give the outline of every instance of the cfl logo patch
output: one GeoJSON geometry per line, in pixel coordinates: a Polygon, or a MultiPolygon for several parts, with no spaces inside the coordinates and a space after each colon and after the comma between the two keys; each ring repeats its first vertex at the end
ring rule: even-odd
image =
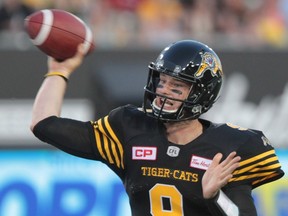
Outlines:
{"type": "Polygon", "coordinates": [[[135,160],[156,160],[157,156],[157,148],[155,147],[139,147],[133,146],[132,149],[132,159],[135,160]]]}
{"type": "Polygon", "coordinates": [[[177,157],[179,154],[180,150],[181,149],[175,146],[169,146],[166,153],[171,157],[177,157]]]}

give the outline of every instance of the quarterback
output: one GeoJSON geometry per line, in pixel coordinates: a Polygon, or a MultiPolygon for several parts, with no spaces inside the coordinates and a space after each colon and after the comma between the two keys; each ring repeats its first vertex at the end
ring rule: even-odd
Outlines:
{"type": "Polygon", "coordinates": [[[62,62],[58,62],[51,58],[48,59],[48,71],[35,99],[32,115],[31,130],[39,139],[75,156],[100,161],[104,163],[120,177],[128,195],[133,216],[226,216],[256,216],[257,214],[251,193],[254,188],[281,178],[284,174],[274,150],[269,141],[260,130],[248,129],[225,123],[215,123],[200,117],[203,113],[207,112],[218,98],[223,80],[223,73],[220,60],[216,53],[206,45],[200,42],[191,40],[183,40],[171,44],[164,48],[155,61],[149,65],[149,72],[144,94],[143,107],[127,105],[115,109],[102,118],[85,122],[61,117],[60,113],[68,80],[70,76],[81,63],[84,57],[83,46],[80,45],[77,54],[73,57],[62,62]]]}

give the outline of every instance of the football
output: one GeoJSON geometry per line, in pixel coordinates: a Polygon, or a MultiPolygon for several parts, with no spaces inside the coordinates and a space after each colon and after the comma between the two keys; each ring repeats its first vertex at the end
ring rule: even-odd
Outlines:
{"type": "Polygon", "coordinates": [[[77,48],[80,43],[84,43],[85,50],[86,54],[91,53],[95,48],[93,35],[91,29],[87,26],[83,20],[73,14],[63,10],[55,9],[44,9],[33,13],[25,18],[24,23],[25,29],[27,33],[33,44],[46,54],[54,58],[59,61],[62,61],[75,55],[77,48]]]}

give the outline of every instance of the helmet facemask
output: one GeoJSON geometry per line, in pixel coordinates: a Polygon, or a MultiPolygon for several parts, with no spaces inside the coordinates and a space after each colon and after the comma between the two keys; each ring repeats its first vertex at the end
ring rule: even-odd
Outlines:
{"type": "MultiPolygon", "coordinates": [[[[191,103],[189,100],[186,100],[190,97],[192,90],[193,92],[193,83],[189,81],[190,88],[189,93],[185,99],[179,99],[156,93],[156,91],[159,81],[160,72],[150,69],[147,86],[146,84],[145,89],[145,100],[147,103],[143,105],[145,110],[147,111],[147,114],[152,116],[158,119],[160,119],[166,121],[173,121],[186,120],[188,116],[185,115],[186,111],[185,110],[193,105],[191,103]],[[164,107],[168,102],[168,101],[172,103],[180,102],[181,104],[177,109],[171,110],[165,109],[164,107]],[[158,97],[162,101],[160,106],[158,106],[156,102],[156,101],[158,97]]],[[[184,80],[179,80],[182,81],[184,80]]]]}

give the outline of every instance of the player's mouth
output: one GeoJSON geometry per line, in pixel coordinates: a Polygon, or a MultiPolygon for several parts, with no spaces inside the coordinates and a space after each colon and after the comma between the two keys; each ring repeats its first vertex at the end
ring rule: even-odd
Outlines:
{"type": "Polygon", "coordinates": [[[174,105],[174,103],[170,100],[164,98],[158,97],[153,101],[153,106],[160,110],[162,109],[162,111],[172,113],[170,112],[174,112],[176,111],[174,105]]]}
{"type": "Polygon", "coordinates": [[[160,107],[162,107],[164,103],[164,108],[167,108],[165,109],[169,108],[168,109],[174,107],[173,106],[173,103],[172,102],[168,100],[163,98],[159,98],[159,103],[160,107]]]}

